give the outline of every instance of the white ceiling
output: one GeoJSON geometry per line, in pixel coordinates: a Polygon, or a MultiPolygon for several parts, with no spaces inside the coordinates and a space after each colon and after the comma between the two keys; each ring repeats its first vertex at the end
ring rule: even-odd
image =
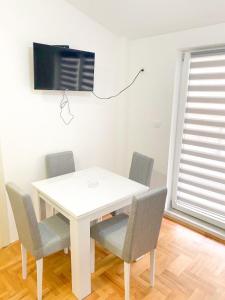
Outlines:
{"type": "Polygon", "coordinates": [[[79,9],[113,32],[131,38],[141,38],[141,37],[157,35],[177,31],[221,23],[225,21],[225,0],[67,0],[79,9]]]}

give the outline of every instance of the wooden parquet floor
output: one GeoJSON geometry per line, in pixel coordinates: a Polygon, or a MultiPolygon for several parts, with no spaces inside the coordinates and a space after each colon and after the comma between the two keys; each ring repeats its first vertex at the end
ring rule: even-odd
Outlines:
{"type": "MultiPolygon", "coordinates": [[[[142,259],[132,265],[131,290],[132,300],[186,300],[225,300],[225,246],[219,243],[169,220],[164,219],[158,245],[157,258],[156,283],[154,288],[150,288],[148,280],[149,278],[149,255],[144,256],[142,259]]],[[[5,248],[0,250],[0,299],[21,300],[29,300],[36,299],[36,278],[35,263],[33,258],[29,256],[28,261],[28,277],[26,281],[22,280],[21,271],[21,264],[20,247],[19,243],[15,243],[5,248]]],[[[85,299],[89,300],[122,300],[124,296],[123,275],[123,265],[122,261],[98,246],[96,252],[96,271],[92,277],[92,294],[85,299]]],[[[70,257],[62,252],[44,259],[43,300],[57,299],[64,300],[76,299],[71,292],[70,257]]]]}

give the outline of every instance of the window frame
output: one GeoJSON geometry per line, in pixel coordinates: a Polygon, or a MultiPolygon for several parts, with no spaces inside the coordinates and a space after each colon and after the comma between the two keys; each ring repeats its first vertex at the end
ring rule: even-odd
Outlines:
{"type": "MultiPolygon", "coordinates": [[[[168,178],[167,182],[168,186],[168,197],[167,210],[171,208],[184,213],[191,216],[221,228],[225,230],[225,222],[216,217],[216,213],[211,214],[204,209],[204,207],[200,208],[194,206],[188,203],[184,204],[177,203],[177,190],[179,170],[179,166],[182,143],[182,137],[184,124],[185,112],[185,106],[187,101],[188,85],[188,80],[190,68],[190,62],[191,52],[196,51],[201,51],[201,50],[197,49],[183,49],[178,51],[178,56],[175,80],[174,94],[172,115],[172,119],[170,141],[169,157],[168,170],[168,178]]],[[[203,51],[215,49],[218,49],[218,47],[212,47],[208,48],[202,48],[203,51]]]]}

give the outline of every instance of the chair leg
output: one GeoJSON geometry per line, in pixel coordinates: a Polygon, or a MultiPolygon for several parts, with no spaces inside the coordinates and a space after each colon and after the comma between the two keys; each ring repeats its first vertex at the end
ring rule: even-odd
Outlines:
{"type": "Polygon", "coordinates": [[[90,242],[91,250],[91,273],[94,273],[95,271],[95,240],[93,239],[91,239],[91,244],[90,242]]]}
{"type": "Polygon", "coordinates": [[[37,298],[38,300],[42,300],[42,288],[43,272],[43,258],[40,259],[36,261],[37,275],[37,298]]]}
{"type": "Polygon", "coordinates": [[[137,262],[143,258],[145,256],[143,255],[141,256],[134,261],[137,262]]]}
{"type": "Polygon", "coordinates": [[[64,248],[64,254],[68,254],[69,248],[64,248]]]}
{"type": "Polygon", "coordinates": [[[150,254],[150,283],[151,287],[153,287],[155,282],[155,265],[156,253],[156,249],[155,249],[151,251],[150,254]]]}
{"type": "Polygon", "coordinates": [[[98,220],[98,222],[102,222],[103,218],[104,217],[99,217],[98,220]]]}
{"type": "Polygon", "coordinates": [[[124,263],[124,278],[125,294],[125,300],[129,300],[130,298],[130,264],[125,262],[124,263]]]}
{"type": "Polygon", "coordinates": [[[24,246],[21,243],[21,248],[22,264],[22,278],[25,279],[27,278],[27,252],[24,246]]]}

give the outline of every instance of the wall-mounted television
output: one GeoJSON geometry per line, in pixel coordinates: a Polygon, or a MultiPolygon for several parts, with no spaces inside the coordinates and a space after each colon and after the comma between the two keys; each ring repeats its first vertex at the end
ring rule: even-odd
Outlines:
{"type": "Polygon", "coordinates": [[[94,75],[95,53],[90,52],[71,49],[67,46],[53,46],[37,43],[33,43],[34,71],[34,89],[39,90],[60,90],[83,91],[93,91],[94,85],[94,75]]]}

